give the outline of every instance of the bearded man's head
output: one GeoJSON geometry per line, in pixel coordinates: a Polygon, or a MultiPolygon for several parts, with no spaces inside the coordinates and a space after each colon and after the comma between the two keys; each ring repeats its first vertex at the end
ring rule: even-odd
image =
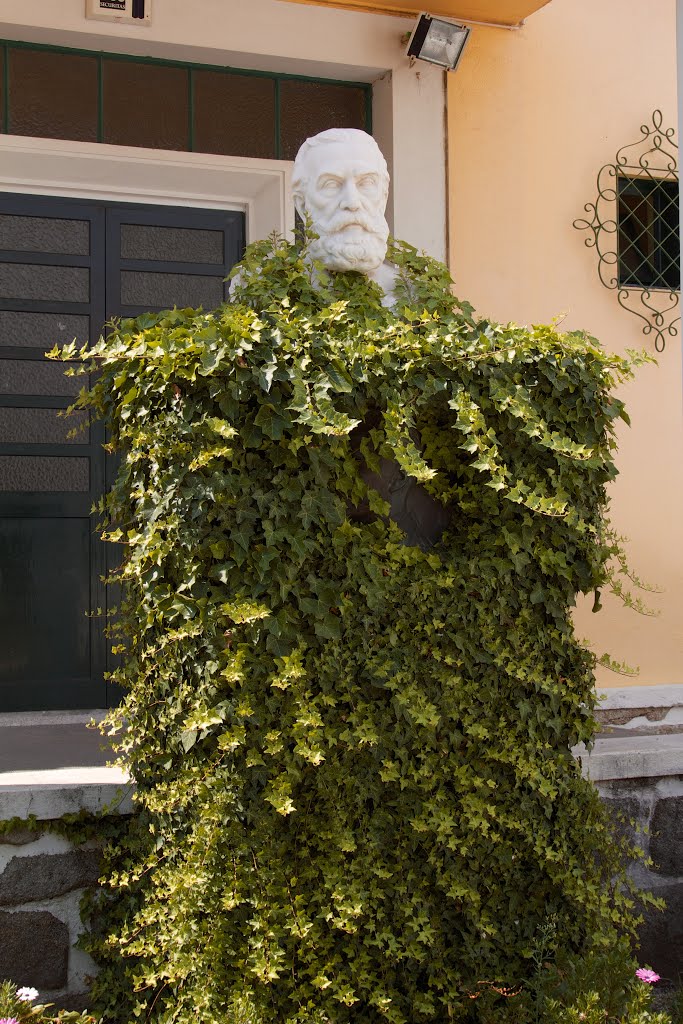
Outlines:
{"type": "Polygon", "coordinates": [[[311,257],[321,261],[329,270],[369,272],[378,268],[385,260],[389,230],[384,214],[388,197],[389,177],[386,162],[374,139],[366,133],[355,129],[330,129],[305,141],[299,150],[294,165],[292,188],[297,211],[304,220],[309,219],[314,232],[318,237],[312,240],[309,249],[311,257]]]}

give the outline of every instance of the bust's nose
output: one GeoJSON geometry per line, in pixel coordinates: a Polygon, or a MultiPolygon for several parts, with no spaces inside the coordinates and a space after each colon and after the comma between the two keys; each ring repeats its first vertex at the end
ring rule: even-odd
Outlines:
{"type": "Polygon", "coordinates": [[[339,208],[352,211],[360,209],[361,204],[361,197],[355,182],[353,179],[348,179],[345,183],[340,197],[339,208]]]}

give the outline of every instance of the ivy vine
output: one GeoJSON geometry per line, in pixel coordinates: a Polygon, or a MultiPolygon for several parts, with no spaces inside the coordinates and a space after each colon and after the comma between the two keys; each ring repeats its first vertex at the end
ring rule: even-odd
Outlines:
{"type": "Polygon", "coordinates": [[[93,348],[54,353],[98,374],[75,405],[103,417],[121,464],[113,489],[99,504],[105,536],[125,552],[116,574],[125,594],[112,629],[122,661],[114,676],[127,695],[107,721],[137,788],[137,810],[109,851],[108,879],[93,908],[91,946],[103,967],[95,986],[107,1020],[225,1023],[245,1000],[262,1021],[326,1020],[339,1024],[414,1024],[477,1019],[481,986],[499,1001],[529,984],[539,931],[551,919],[557,948],[575,953],[611,940],[615,925],[629,927],[630,900],[618,883],[622,859],[593,786],[583,778],[569,748],[594,736],[594,658],[575,638],[570,615],[576,596],[609,585],[614,542],[605,525],[606,486],[614,476],[615,422],[626,415],[614,387],[632,375],[633,362],[608,353],[586,334],[490,323],[452,296],[446,269],[399,242],[389,253],[399,272],[397,309],[384,309],[378,289],[361,274],[328,274],[283,240],[271,239],[247,251],[233,301],[213,311],[178,309],[123,320],[93,348]],[[390,460],[448,513],[447,527],[433,543],[411,546],[368,478],[390,460]]]}

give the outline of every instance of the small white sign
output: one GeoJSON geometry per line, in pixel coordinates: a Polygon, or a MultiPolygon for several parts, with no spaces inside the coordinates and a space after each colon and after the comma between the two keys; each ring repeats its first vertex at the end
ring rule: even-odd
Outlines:
{"type": "Polygon", "coordinates": [[[86,18],[133,25],[146,26],[151,23],[151,6],[152,0],[86,0],[86,18]]]}

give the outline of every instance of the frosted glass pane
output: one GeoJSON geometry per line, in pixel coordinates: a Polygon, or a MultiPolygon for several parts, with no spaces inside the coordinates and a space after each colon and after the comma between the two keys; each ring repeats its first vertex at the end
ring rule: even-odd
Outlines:
{"type": "Polygon", "coordinates": [[[201,152],[263,158],[276,158],[275,142],[275,82],[264,78],[207,71],[195,71],[194,76],[194,150],[201,152]]]}
{"type": "Polygon", "coordinates": [[[25,492],[89,492],[89,459],[85,457],[11,456],[0,456],[0,491],[25,492]]]}
{"type": "Polygon", "coordinates": [[[0,249],[65,254],[89,255],[89,221],[80,220],[0,214],[0,249]]]}
{"type": "Polygon", "coordinates": [[[53,347],[55,343],[62,345],[76,339],[81,343],[88,340],[89,326],[89,317],[84,315],[0,310],[0,346],[15,346],[39,348],[43,351],[53,347]]]}
{"type": "Polygon", "coordinates": [[[121,224],[121,258],[217,264],[224,263],[224,235],[222,231],[214,230],[126,224],[121,224]]]}
{"type": "Polygon", "coordinates": [[[68,364],[47,362],[36,360],[7,360],[0,360],[0,394],[24,394],[74,397],[88,382],[88,375],[73,377],[64,376],[68,364]]]}
{"type": "Polygon", "coordinates": [[[104,142],[111,144],[177,150],[188,149],[189,127],[188,73],[185,69],[104,59],[103,64],[104,102],[104,142]]]}
{"type": "Polygon", "coordinates": [[[83,412],[75,412],[67,416],[57,414],[62,410],[38,408],[20,408],[9,407],[0,409],[0,443],[64,443],[87,444],[89,440],[88,415],[83,412]],[[72,438],[67,435],[81,426],[76,436],[72,438]]]}
{"type": "Polygon", "coordinates": [[[122,271],[121,276],[121,301],[124,305],[145,306],[150,308],[195,307],[201,305],[205,308],[214,308],[224,300],[224,284],[221,276],[184,275],[165,273],[122,271]]]}
{"type": "Polygon", "coordinates": [[[283,80],[280,87],[281,103],[281,159],[293,160],[300,146],[307,138],[329,128],[355,128],[364,130],[366,122],[366,90],[362,87],[344,86],[327,83],[306,82],[293,80],[283,80]]]}
{"type": "Polygon", "coordinates": [[[35,50],[10,48],[9,68],[10,116],[10,134],[97,142],[97,59],[91,56],[35,50]]]}
{"type": "Polygon", "coordinates": [[[0,263],[0,297],[5,298],[49,301],[54,300],[68,302],[89,302],[89,272],[88,268],[6,263],[0,263]]]}

